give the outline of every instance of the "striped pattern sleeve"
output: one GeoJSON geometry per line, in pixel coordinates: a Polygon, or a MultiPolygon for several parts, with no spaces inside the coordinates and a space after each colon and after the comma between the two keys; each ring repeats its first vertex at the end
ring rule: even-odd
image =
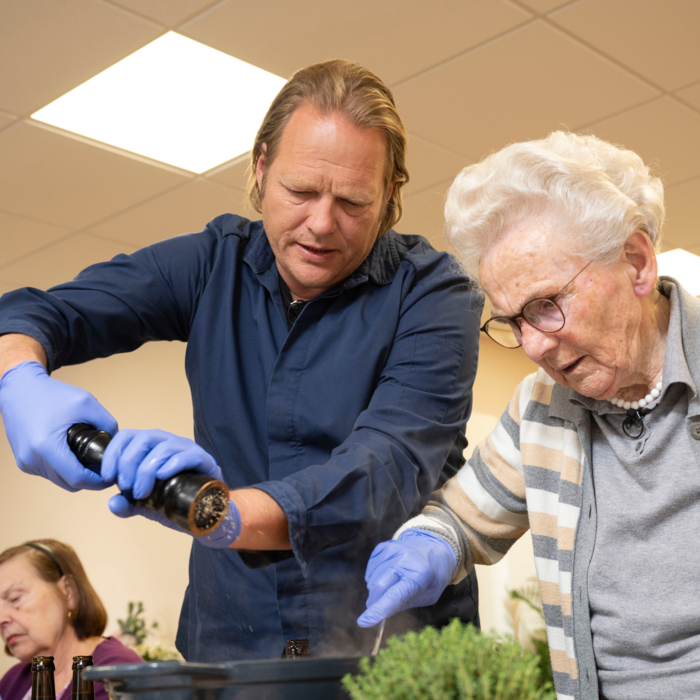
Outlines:
{"type": "Polygon", "coordinates": [[[425,530],[439,536],[452,546],[457,556],[457,567],[451,583],[457,583],[469,574],[475,564],[489,565],[498,562],[514,543],[529,527],[524,474],[520,449],[520,437],[521,419],[534,388],[536,375],[532,374],[520,384],[495,429],[477,448],[462,469],[439,490],[434,492],[422,513],[410,520],[396,533],[395,538],[408,528],[425,530]]]}

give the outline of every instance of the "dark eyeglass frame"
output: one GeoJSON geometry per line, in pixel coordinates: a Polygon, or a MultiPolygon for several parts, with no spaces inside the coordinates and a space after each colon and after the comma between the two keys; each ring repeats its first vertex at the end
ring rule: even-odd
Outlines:
{"type": "Polygon", "coordinates": [[[516,346],[504,345],[489,334],[488,329],[489,322],[497,321],[504,322],[516,327],[522,338],[522,332],[521,325],[517,320],[522,318],[526,323],[540,332],[549,334],[558,332],[563,328],[566,322],[566,318],[564,313],[560,306],[556,303],[556,299],[561,295],[568,286],[572,284],[583,271],[592,264],[593,260],[591,260],[568,282],[555,294],[544,297],[538,297],[530,300],[523,306],[520,313],[516,315],[508,317],[502,316],[491,317],[487,321],[479,330],[485,333],[488,337],[502,347],[509,349],[516,349],[522,346],[522,341],[516,346]],[[562,317],[562,322],[560,327],[554,330],[544,330],[539,328],[530,322],[524,314],[525,309],[532,304],[539,301],[547,301],[553,304],[559,311],[562,317]]]}

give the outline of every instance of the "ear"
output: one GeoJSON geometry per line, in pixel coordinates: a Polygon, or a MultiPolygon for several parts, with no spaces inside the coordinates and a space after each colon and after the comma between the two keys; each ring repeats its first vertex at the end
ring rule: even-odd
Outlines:
{"type": "Polygon", "coordinates": [[[69,576],[64,575],[57,583],[57,585],[64,595],[66,599],[68,610],[75,610],[77,603],[77,595],[73,581],[73,579],[69,576]]]}
{"type": "Polygon", "coordinates": [[[263,182],[266,163],[266,156],[267,146],[264,142],[261,147],[261,152],[257,160],[256,165],[256,178],[259,189],[261,193],[263,189],[263,182]]]}
{"type": "Polygon", "coordinates": [[[637,230],[628,238],[623,247],[622,259],[631,266],[630,273],[635,294],[640,297],[645,296],[653,290],[657,280],[658,274],[656,255],[650,239],[644,231],[637,230]]]}
{"type": "Polygon", "coordinates": [[[392,197],[395,185],[395,182],[392,181],[387,189],[386,203],[388,203],[392,197]]]}

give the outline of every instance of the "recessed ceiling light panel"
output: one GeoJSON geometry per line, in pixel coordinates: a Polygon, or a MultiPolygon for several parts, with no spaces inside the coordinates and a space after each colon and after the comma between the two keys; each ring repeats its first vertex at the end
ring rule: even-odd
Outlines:
{"type": "Polygon", "coordinates": [[[700,257],[689,252],[679,248],[668,251],[657,256],[658,270],[658,275],[666,275],[677,279],[684,288],[691,294],[695,296],[700,296],[700,257]]]}
{"type": "Polygon", "coordinates": [[[32,115],[37,120],[196,173],[204,172],[251,149],[255,135],[270,104],[286,81],[282,78],[173,32],[169,32],[96,76],[32,115]]]}

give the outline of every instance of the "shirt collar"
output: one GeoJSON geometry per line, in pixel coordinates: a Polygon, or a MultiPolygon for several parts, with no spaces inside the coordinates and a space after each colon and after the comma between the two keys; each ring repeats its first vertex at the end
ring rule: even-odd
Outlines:
{"type": "MultiPolygon", "coordinates": [[[[394,278],[401,262],[397,250],[394,230],[389,230],[376,241],[369,254],[356,270],[347,277],[341,285],[344,289],[350,289],[369,280],[378,285],[385,285],[391,282],[394,278]]],[[[268,269],[275,260],[274,254],[270,245],[263,226],[262,221],[251,222],[250,242],[246,247],[243,259],[258,275],[268,269]]]]}

